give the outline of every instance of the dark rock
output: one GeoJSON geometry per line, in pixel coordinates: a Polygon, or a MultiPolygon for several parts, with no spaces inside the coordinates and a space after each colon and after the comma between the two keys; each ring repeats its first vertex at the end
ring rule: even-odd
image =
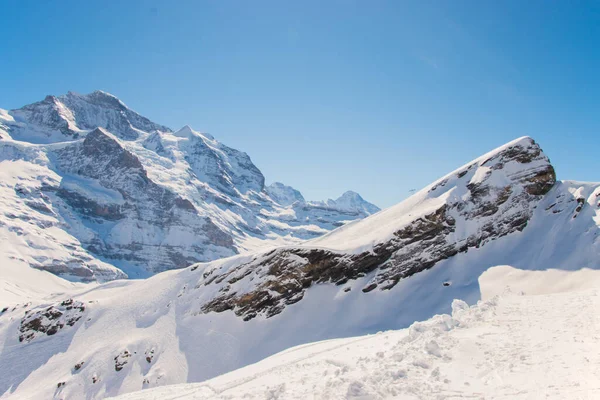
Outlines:
{"type": "Polygon", "coordinates": [[[51,336],[57,333],[66,326],[72,326],[81,319],[85,310],[85,306],[82,302],[69,299],[44,309],[32,310],[27,310],[21,321],[19,329],[19,342],[28,342],[43,334],[51,336]]]}
{"type": "Polygon", "coordinates": [[[131,356],[131,353],[127,350],[125,350],[118,355],[114,357],[115,365],[115,371],[118,371],[117,372],[121,371],[128,362],[128,360],[131,356]]]}

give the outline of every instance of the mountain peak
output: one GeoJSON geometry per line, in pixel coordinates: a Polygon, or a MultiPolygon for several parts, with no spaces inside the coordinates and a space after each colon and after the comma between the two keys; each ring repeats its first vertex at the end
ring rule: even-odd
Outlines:
{"type": "Polygon", "coordinates": [[[370,215],[380,211],[380,208],[373,204],[365,200],[358,193],[351,190],[348,190],[336,199],[329,199],[325,201],[310,202],[315,205],[345,212],[358,213],[366,215],[370,215]]]}
{"type": "Polygon", "coordinates": [[[265,188],[266,191],[273,200],[277,203],[283,206],[288,206],[298,202],[304,203],[305,200],[301,192],[290,186],[288,186],[280,182],[274,182],[265,188]]]}
{"type": "Polygon", "coordinates": [[[189,125],[185,124],[182,128],[172,134],[175,136],[184,138],[188,138],[192,136],[201,136],[210,140],[214,140],[213,136],[207,133],[204,133],[196,131],[189,125]]]}
{"type": "Polygon", "coordinates": [[[170,128],[155,123],[137,113],[129,108],[115,96],[106,92],[98,90],[89,94],[83,95],[70,91],[66,94],[61,96],[46,96],[43,101],[33,103],[9,112],[14,118],[22,123],[9,126],[9,133],[14,139],[36,143],[48,143],[70,141],[98,127],[104,128],[121,139],[132,140],[137,138],[144,132],[150,133],[156,131],[171,132],[170,128]]]}
{"type": "Polygon", "coordinates": [[[335,200],[338,201],[344,199],[354,199],[362,201],[364,201],[364,200],[360,195],[360,194],[354,191],[350,190],[349,190],[345,192],[335,200]]]}
{"type": "Polygon", "coordinates": [[[95,104],[99,106],[106,107],[114,109],[124,110],[129,108],[119,99],[116,96],[104,91],[100,90],[96,90],[91,93],[84,95],[82,95],[72,91],[70,91],[63,97],[70,98],[74,98],[81,99],[90,103],[95,104]]]}
{"type": "Polygon", "coordinates": [[[185,125],[180,129],[173,133],[174,136],[179,137],[188,137],[194,134],[195,132],[189,125],[185,125]]]}

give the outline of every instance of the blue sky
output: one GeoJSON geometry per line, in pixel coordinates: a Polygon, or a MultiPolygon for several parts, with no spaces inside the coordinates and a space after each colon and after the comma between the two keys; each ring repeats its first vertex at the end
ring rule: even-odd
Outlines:
{"type": "Polygon", "coordinates": [[[552,160],[560,179],[599,180],[598,165],[600,134],[600,1],[527,1],[263,1],[6,1],[2,3],[0,82],[0,108],[16,108],[41,99],[48,94],[62,94],[70,90],[86,94],[98,88],[113,93],[139,113],[175,129],[187,124],[247,153],[264,173],[268,183],[279,180],[300,189],[308,200],[336,197],[349,188],[382,207],[390,206],[431,181],[491,149],[517,137],[529,134],[537,140],[552,160]]]}

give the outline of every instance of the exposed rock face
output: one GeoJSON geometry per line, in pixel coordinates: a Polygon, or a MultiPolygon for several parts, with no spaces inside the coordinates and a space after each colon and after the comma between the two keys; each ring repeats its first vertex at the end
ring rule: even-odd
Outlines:
{"type": "Polygon", "coordinates": [[[145,170],[137,157],[122,147],[116,138],[104,130],[98,128],[88,134],[83,142],[64,147],[56,151],[56,165],[62,171],[95,180],[104,188],[110,189],[122,197],[122,201],[99,205],[95,200],[60,188],[57,194],[80,214],[96,223],[104,224],[106,231],[103,236],[97,235],[87,247],[91,252],[108,259],[124,259],[145,265],[154,272],[183,267],[200,260],[199,256],[206,251],[220,251],[222,255],[230,255],[235,253],[231,236],[221,230],[208,218],[201,216],[191,202],[158,185],[149,179],[145,170]],[[180,242],[188,242],[188,249],[183,249],[180,242]],[[127,236],[122,235],[127,230],[127,236]],[[112,226],[106,224],[112,222],[112,226]]]}
{"type": "MultiPolygon", "coordinates": [[[[202,307],[204,312],[232,310],[247,321],[260,313],[269,317],[279,313],[288,305],[300,301],[306,289],[314,284],[327,282],[339,285],[373,272],[373,276],[362,290],[366,293],[378,288],[382,290],[391,289],[402,279],[434,266],[438,262],[474,247],[481,247],[490,241],[524,229],[532,215],[538,201],[552,188],[556,181],[555,172],[548,159],[533,140],[526,138],[472,163],[456,173],[442,179],[420,193],[424,201],[436,204],[431,211],[416,217],[396,229],[386,238],[374,242],[372,247],[361,251],[343,251],[319,248],[335,242],[335,233],[316,242],[314,247],[286,248],[272,251],[220,274],[218,270],[203,271],[202,285],[220,285],[219,295],[202,307]],[[258,277],[260,284],[249,284],[248,280],[258,277]]],[[[369,235],[367,224],[378,218],[388,218],[377,214],[352,227],[358,230],[363,228],[365,236],[369,235]]],[[[344,242],[343,229],[336,241],[344,242]]]]}
{"type": "Polygon", "coordinates": [[[21,321],[19,329],[19,342],[29,342],[42,335],[52,336],[65,327],[72,327],[76,322],[80,320],[85,310],[85,306],[82,302],[69,299],[57,304],[40,310],[27,310],[21,321]]]}

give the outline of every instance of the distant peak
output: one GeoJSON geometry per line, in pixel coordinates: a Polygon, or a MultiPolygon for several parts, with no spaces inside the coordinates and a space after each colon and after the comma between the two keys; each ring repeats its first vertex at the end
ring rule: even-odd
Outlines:
{"type": "Polygon", "coordinates": [[[193,130],[190,126],[186,124],[186,125],[174,133],[175,136],[180,137],[186,138],[191,136],[194,135],[198,135],[207,138],[211,140],[215,140],[213,136],[207,133],[203,133],[193,130]]]}
{"type": "Polygon", "coordinates": [[[188,137],[194,134],[196,132],[188,125],[186,125],[174,133],[175,136],[180,137],[188,137]]]}
{"type": "Polygon", "coordinates": [[[328,207],[340,210],[349,211],[360,212],[364,212],[368,215],[380,211],[379,207],[363,199],[361,195],[356,192],[351,190],[344,192],[341,196],[334,200],[330,199],[324,202],[313,202],[316,204],[324,204],[328,207]]]}
{"type": "Polygon", "coordinates": [[[278,187],[280,188],[287,187],[289,186],[282,184],[284,183],[278,182],[274,182],[270,184],[269,187],[278,187]]]}
{"type": "Polygon", "coordinates": [[[45,102],[56,102],[58,100],[55,96],[51,95],[47,95],[44,99],[45,102]]]}
{"type": "Polygon", "coordinates": [[[100,90],[96,90],[86,96],[89,97],[101,97],[115,99],[119,100],[118,99],[116,96],[110,93],[100,90]]]}
{"type": "Polygon", "coordinates": [[[273,183],[265,187],[266,191],[273,200],[279,204],[284,206],[288,206],[298,202],[304,203],[305,199],[299,191],[292,187],[284,184],[280,182],[273,182],[273,183]]]}
{"type": "Polygon", "coordinates": [[[96,90],[91,93],[82,95],[74,91],[68,91],[66,95],[60,96],[70,100],[79,101],[83,100],[88,103],[102,106],[106,107],[107,106],[114,109],[118,109],[122,110],[128,107],[114,95],[104,91],[100,90],[96,90]]]}
{"type": "Polygon", "coordinates": [[[348,199],[353,198],[359,200],[364,200],[360,195],[360,194],[354,191],[350,190],[349,190],[345,192],[336,200],[344,199],[348,199]]]}

